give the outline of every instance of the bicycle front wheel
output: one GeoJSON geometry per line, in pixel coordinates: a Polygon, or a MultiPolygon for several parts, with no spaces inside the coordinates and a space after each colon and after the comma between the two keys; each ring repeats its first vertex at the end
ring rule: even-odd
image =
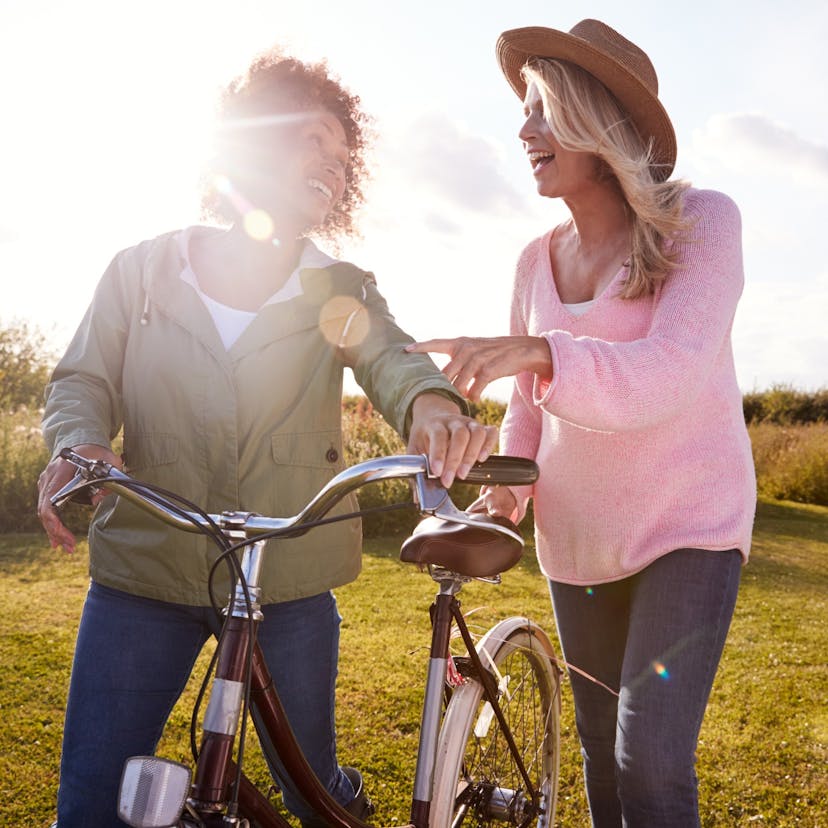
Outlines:
{"type": "Polygon", "coordinates": [[[553,825],[558,783],[559,761],[560,677],[549,636],[527,619],[515,617],[504,620],[488,631],[477,646],[483,666],[491,672],[497,682],[499,702],[521,762],[530,781],[528,785],[501,726],[484,694],[480,680],[469,679],[453,693],[440,732],[429,823],[431,828],[498,825],[549,827],[553,825]]]}

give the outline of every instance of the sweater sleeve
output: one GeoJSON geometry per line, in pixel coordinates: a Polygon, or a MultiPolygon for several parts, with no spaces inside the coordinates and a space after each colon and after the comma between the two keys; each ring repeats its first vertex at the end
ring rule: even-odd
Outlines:
{"type": "Polygon", "coordinates": [[[62,449],[82,444],[93,444],[108,447],[122,426],[122,371],[124,350],[129,329],[128,290],[122,272],[123,254],[118,254],[106,270],[97,287],[93,299],[65,353],[56,367],[45,392],[45,405],[42,426],[45,440],[54,458],[62,449]]]}
{"type": "Polygon", "coordinates": [[[563,330],[545,332],[557,371],[556,379],[547,386],[535,380],[533,388],[534,402],[549,413],[581,427],[612,432],[642,429],[670,419],[693,402],[709,375],[722,348],[727,341],[744,280],[741,247],[741,226],[738,208],[726,195],[706,190],[688,196],[686,210],[691,222],[686,239],[676,242],[679,266],[671,272],[660,289],[650,329],[645,337],[630,342],[609,342],[589,337],[576,337],[563,330]]]}

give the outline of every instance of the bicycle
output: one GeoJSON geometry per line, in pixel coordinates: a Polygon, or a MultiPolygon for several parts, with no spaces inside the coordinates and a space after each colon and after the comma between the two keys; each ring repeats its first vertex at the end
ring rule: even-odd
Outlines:
{"type": "MultiPolygon", "coordinates": [[[[106,488],[181,530],[206,533],[217,543],[237,582],[223,611],[223,625],[207,680],[214,671],[199,749],[192,738],[196,773],[179,763],[157,757],[132,757],[124,767],[118,805],[119,817],[134,828],[289,827],[275,805],[242,774],[247,717],[252,706],[258,713],[255,723],[303,796],[323,821],[336,828],[368,828],[368,823],[354,816],[332,799],[312,771],[295,740],[255,640],[260,615],[257,582],[267,539],[301,535],[316,525],[355,516],[324,517],[342,497],[367,483],[394,478],[411,480],[416,507],[425,517],[402,546],[400,559],[426,568],[440,588],[431,608],[432,636],[423,704],[409,828],[438,828],[498,824],[547,828],[553,824],[558,784],[560,693],[560,669],[547,633],[527,618],[513,617],[498,622],[475,646],[456,597],[464,584],[474,579],[494,583],[521,558],[524,543],[516,526],[507,520],[458,510],[440,481],[430,475],[426,456],[401,455],[366,461],[339,472],[295,517],[277,518],[233,511],[211,516],[177,495],[146,484],[101,461],[89,460],[67,449],[60,455],[78,468],[74,478],[51,499],[57,508],[88,488],[106,488]],[[452,622],[459,631],[466,655],[453,657],[449,649],[452,622]]],[[[473,467],[465,482],[522,485],[537,479],[537,467],[532,461],[496,455],[473,467]]]]}

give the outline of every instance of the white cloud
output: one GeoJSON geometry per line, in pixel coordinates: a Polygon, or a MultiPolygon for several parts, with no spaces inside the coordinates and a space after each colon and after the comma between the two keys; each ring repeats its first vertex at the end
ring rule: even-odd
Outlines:
{"type": "Polygon", "coordinates": [[[710,118],[704,128],[695,131],[689,153],[691,160],[703,169],[714,166],[745,174],[786,177],[803,186],[823,189],[828,187],[828,146],[797,134],[794,130],[761,114],[733,113],[716,115],[710,118]]]}
{"type": "Polygon", "coordinates": [[[392,142],[387,141],[380,163],[394,168],[408,180],[410,189],[422,197],[436,195],[456,209],[504,216],[524,211],[524,198],[512,182],[512,176],[507,173],[503,149],[495,142],[486,137],[472,133],[459,123],[442,114],[434,113],[421,116],[407,126],[404,132],[398,132],[392,142]]]}
{"type": "Polygon", "coordinates": [[[464,227],[441,213],[431,212],[424,215],[423,221],[426,231],[455,236],[460,235],[463,231],[464,227]]]}
{"type": "Polygon", "coordinates": [[[775,383],[788,383],[807,388],[826,387],[825,365],[828,354],[828,341],[825,335],[825,310],[828,306],[828,271],[823,271],[805,283],[787,284],[780,281],[772,285],[748,281],[735,320],[733,337],[737,369],[741,387],[745,390],[766,388],[775,383]]]}
{"type": "Polygon", "coordinates": [[[20,232],[14,228],[0,224],[0,244],[4,244],[16,242],[20,239],[20,232]]]}

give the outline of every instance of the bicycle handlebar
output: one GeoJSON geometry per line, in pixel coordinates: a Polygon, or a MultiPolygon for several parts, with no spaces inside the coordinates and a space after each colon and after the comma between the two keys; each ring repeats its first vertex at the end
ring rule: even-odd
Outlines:
{"type": "Polygon", "coordinates": [[[504,485],[520,486],[533,484],[538,478],[539,470],[534,461],[519,457],[504,455],[492,455],[484,461],[473,464],[469,472],[462,482],[477,484],[504,485]]]}
{"type": "MultiPolygon", "coordinates": [[[[418,506],[421,512],[461,523],[471,523],[467,514],[456,508],[439,479],[431,475],[426,455],[395,455],[368,460],[345,469],[329,481],[296,516],[284,518],[267,517],[245,512],[226,512],[205,517],[194,512],[184,511],[131,476],[100,460],[90,460],[66,448],[59,455],[78,468],[72,480],[50,499],[58,509],[82,489],[98,484],[126,499],[168,524],[183,531],[199,533],[209,526],[208,519],[221,528],[247,538],[254,538],[266,534],[281,537],[296,537],[309,531],[311,524],[322,517],[347,494],[368,483],[388,479],[415,479],[418,506]]],[[[529,485],[538,478],[538,467],[533,461],[522,458],[496,455],[474,465],[463,482],[496,485],[529,485]]],[[[494,531],[506,531],[493,524],[494,531]]]]}

